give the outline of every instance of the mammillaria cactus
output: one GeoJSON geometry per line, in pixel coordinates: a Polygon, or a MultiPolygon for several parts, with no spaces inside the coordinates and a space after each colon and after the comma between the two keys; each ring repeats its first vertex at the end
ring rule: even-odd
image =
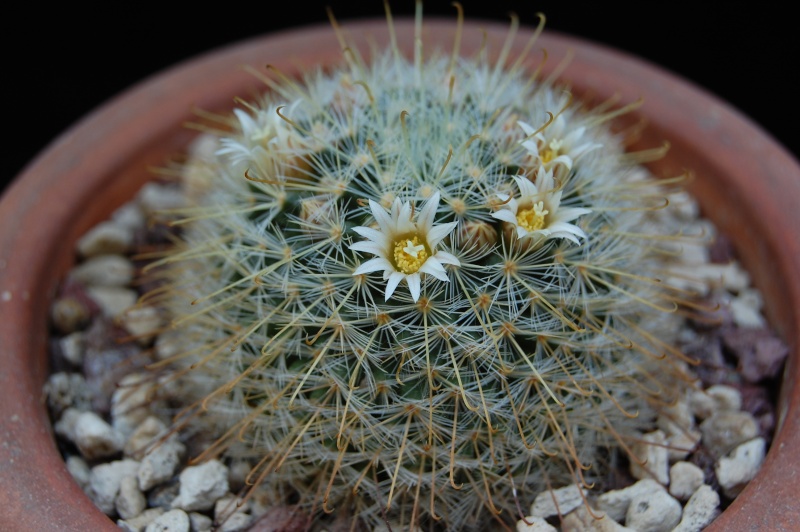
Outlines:
{"type": "Polygon", "coordinates": [[[394,44],[366,59],[342,39],[344,64],[294,81],[278,73],[264,78],[269,90],[258,100],[245,102],[211,134],[216,150],[189,162],[194,203],[183,212],[181,240],[149,269],[162,283],[146,299],[170,315],[182,348],[164,364],[184,386],[187,404],[175,424],[217,436],[197,460],[224,456],[251,461],[250,485],[268,485],[314,515],[332,512],[374,525],[385,522],[452,530],[481,529],[494,522],[512,527],[539,491],[576,483],[588,487],[603,480],[603,472],[615,449],[627,456],[661,406],[670,404],[685,378],[683,356],[671,346],[681,307],[692,295],[663,281],[676,257],[673,244],[683,238],[666,215],[668,188],[681,179],[658,181],[648,175],[609,124],[621,112],[604,104],[587,110],[564,88],[530,70],[529,46],[516,58],[504,47],[493,60],[485,49],[474,57],[460,58],[457,41],[449,52],[423,51],[421,37],[411,59],[394,44]]]}

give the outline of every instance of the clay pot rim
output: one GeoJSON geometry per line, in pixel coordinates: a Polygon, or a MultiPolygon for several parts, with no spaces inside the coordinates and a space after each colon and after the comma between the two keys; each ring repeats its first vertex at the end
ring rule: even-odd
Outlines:
{"type": "MultiPolygon", "coordinates": [[[[190,118],[192,105],[205,109],[227,109],[235,97],[262,86],[238,68],[240,64],[263,65],[265,57],[282,58],[274,63],[290,75],[302,67],[340,61],[341,53],[329,25],[315,25],[257,37],[205,53],[146,79],[95,110],[52,142],[7,188],[0,203],[0,363],[0,385],[6,394],[0,404],[0,476],[5,507],[1,521],[9,529],[118,530],[88,499],[69,475],[55,445],[40,390],[47,374],[45,350],[48,308],[60,277],[71,266],[73,244],[78,236],[129,198],[143,181],[142,170],[147,164],[158,165],[190,140],[190,132],[176,133],[177,126],[190,118]]],[[[690,82],[632,55],[579,38],[546,30],[540,40],[554,59],[574,48],[576,56],[563,75],[581,88],[606,98],[618,91],[623,102],[645,96],[643,115],[650,116],[649,139],[668,138],[678,150],[688,150],[687,163],[711,175],[729,175],[727,185],[707,183],[703,192],[714,192],[744,211],[722,215],[718,223],[736,234],[740,249],[754,252],[741,258],[764,293],[771,319],[791,348],[781,396],[782,422],[760,473],[708,530],[745,529],[789,529],[800,526],[797,515],[790,515],[792,486],[797,487],[800,477],[796,457],[800,455],[800,357],[797,334],[800,328],[800,236],[788,233],[800,226],[800,213],[795,204],[800,195],[800,166],[790,153],[750,119],[690,82]],[[704,160],[703,151],[723,155],[704,160]],[[701,137],[703,149],[692,148],[701,137]]],[[[485,28],[490,39],[502,42],[509,26],[493,21],[467,20],[463,51],[481,40],[468,38],[485,28]]],[[[340,22],[362,42],[385,29],[385,19],[340,22]]],[[[424,18],[429,37],[447,43],[452,42],[453,19],[424,18]]],[[[394,19],[399,39],[407,43],[414,21],[394,19]]],[[[515,42],[524,42],[533,30],[521,27],[515,42]]],[[[676,169],[657,165],[655,170],[672,171],[676,169]]]]}

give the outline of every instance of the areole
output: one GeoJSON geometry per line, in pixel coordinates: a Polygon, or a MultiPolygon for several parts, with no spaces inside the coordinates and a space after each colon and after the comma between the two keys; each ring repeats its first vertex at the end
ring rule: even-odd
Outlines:
{"type": "MultiPolygon", "coordinates": [[[[213,111],[229,109],[234,97],[262,88],[259,81],[239,67],[243,64],[262,64],[267,60],[291,76],[303,69],[341,61],[336,37],[327,25],[243,42],[197,58],[146,81],[103,106],[67,132],[33,162],[8,190],[0,204],[0,347],[1,380],[4,392],[0,415],[3,528],[11,530],[118,530],[89,500],[71,478],[55,446],[46,410],[39,397],[48,372],[46,351],[48,307],[60,279],[73,262],[73,243],[88,229],[128,199],[150,177],[147,168],[158,165],[187,146],[195,133],[184,128],[194,106],[213,111]]],[[[800,195],[800,167],[788,153],[745,117],[672,75],[622,53],[587,42],[545,31],[538,42],[551,56],[545,68],[554,69],[570,48],[575,55],[560,77],[569,81],[577,96],[588,93],[601,101],[618,93],[624,103],[643,97],[645,104],[630,116],[648,118],[640,146],[658,146],[667,138],[672,146],[667,156],[650,167],[658,175],[674,175],[689,167],[697,177],[690,188],[705,212],[732,240],[765,300],[769,320],[791,349],[779,401],[780,424],[761,472],[709,530],[788,530],[800,528],[800,520],[793,495],[800,486],[800,336],[800,237],[792,228],[800,227],[800,217],[795,204],[800,195]],[[713,111],[715,120],[704,120],[713,111]]],[[[465,55],[478,50],[484,37],[501,42],[507,35],[506,25],[469,22],[464,27],[462,49],[465,55]]],[[[379,44],[387,39],[384,19],[345,24],[363,46],[373,37],[379,44]]],[[[425,19],[426,43],[449,45],[455,37],[454,21],[425,19]]],[[[413,47],[413,21],[395,20],[398,43],[405,51],[413,47]]],[[[522,48],[533,30],[520,30],[513,45],[522,48]]]]}

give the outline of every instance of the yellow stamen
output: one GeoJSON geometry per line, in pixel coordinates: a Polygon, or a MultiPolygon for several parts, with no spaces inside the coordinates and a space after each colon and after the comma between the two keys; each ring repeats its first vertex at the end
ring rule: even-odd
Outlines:
{"type": "Polygon", "coordinates": [[[550,212],[545,209],[542,201],[541,201],[533,205],[533,207],[529,209],[523,209],[518,212],[516,217],[518,225],[530,232],[542,229],[545,224],[545,216],[550,212]]]}
{"type": "Polygon", "coordinates": [[[397,269],[403,273],[408,274],[412,274],[418,271],[428,258],[428,253],[425,245],[420,242],[419,236],[415,235],[410,238],[402,238],[396,241],[394,245],[394,258],[397,269]]]}

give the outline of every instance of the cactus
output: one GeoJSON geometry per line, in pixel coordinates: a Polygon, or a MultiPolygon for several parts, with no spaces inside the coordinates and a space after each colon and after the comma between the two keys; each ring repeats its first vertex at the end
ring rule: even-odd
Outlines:
{"type": "Polygon", "coordinates": [[[346,46],[341,67],[292,80],[282,75],[262,76],[269,89],[216,123],[213,154],[190,162],[193,205],[182,212],[180,240],[147,270],[162,284],[145,297],[172,317],[172,336],[180,338],[181,351],[162,363],[182,385],[186,403],[175,424],[213,437],[197,460],[221,456],[251,461],[250,485],[268,486],[321,518],[331,512],[375,525],[386,522],[461,531],[515,523],[539,491],[566,485],[602,483],[604,468],[617,452],[625,455],[685,380],[684,359],[671,345],[686,294],[661,281],[675,257],[667,244],[680,238],[661,215],[670,183],[651,178],[610,125],[619,112],[606,105],[582,109],[562,86],[522,69],[525,57],[508,58],[508,43],[494,62],[484,50],[475,57],[459,58],[457,49],[404,58],[394,44],[368,60],[346,46]]]}

